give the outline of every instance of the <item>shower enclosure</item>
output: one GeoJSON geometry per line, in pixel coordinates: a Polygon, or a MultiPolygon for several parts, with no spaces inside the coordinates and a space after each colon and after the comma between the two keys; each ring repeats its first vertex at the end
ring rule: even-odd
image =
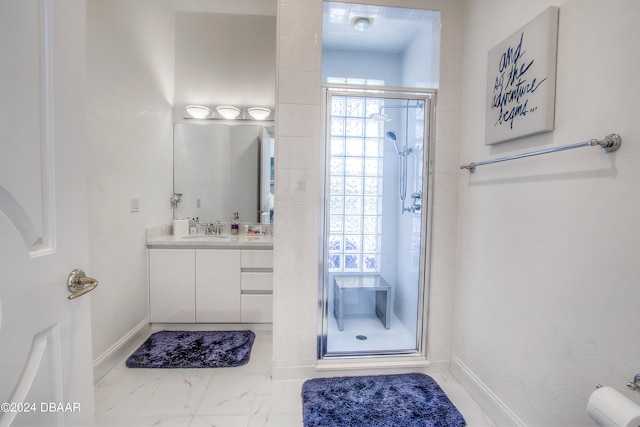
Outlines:
{"type": "Polygon", "coordinates": [[[435,90],[404,90],[393,88],[345,85],[325,85],[325,107],[326,116],[323,243],[322,252],[319,357],[356,356],[417,355],[425,352],[426,308],[430,223],[432,106],[435,100],[435,90]]]}

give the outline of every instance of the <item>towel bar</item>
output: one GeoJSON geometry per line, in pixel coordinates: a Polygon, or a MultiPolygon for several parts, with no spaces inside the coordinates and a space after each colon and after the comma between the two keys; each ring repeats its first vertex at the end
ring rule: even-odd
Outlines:
{"type": "Polygon", "coordinates": [[[506,157],[479,162],[473,162],[465,165],[461,165],[459,169],[468,169],[470,173],[475,172],[477,166],[485,165],[518,159],[528,157],[551,153],[590,146],[600,146],[602,151],[606,153],[614,152],[618,150],[621,144],[621,139],[619,135],[613,133],[605,136],[602,140],[592,139],[591,140],[574,144],[558,147],[506,157]]]}

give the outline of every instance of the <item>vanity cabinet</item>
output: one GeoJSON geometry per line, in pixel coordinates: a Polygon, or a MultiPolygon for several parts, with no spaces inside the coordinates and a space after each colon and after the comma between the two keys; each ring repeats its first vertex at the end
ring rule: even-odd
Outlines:
{"type": "Polygon", "coordinates": [[[271,323],[273,318],[273,250],[259,249],[222,249],[165,248],[161,249],[149,249],[149,301],[150,322],[155,323],[271,323]]]}

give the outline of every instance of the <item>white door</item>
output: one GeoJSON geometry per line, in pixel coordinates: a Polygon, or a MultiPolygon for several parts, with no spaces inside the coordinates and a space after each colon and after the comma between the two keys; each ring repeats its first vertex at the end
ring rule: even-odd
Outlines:
{"type": "Polygon", "coordinates": [[[85,114],[84,95],[85,65],[85,0],[0,0],[0,425],[56,426],[61,425],[92,425],[94,416],[90,312],[90,301],[101,289],[70,301],[66,278],[76,268],[85,269],[89,277],[85,185],[86,176],[83,151],[85,114]]]}

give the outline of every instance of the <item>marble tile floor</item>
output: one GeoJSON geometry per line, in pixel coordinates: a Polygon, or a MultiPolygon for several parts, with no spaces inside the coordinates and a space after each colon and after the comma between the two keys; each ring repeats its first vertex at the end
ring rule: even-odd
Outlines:
{"type": "MultiPolygon", "coordinates": [[[[300,394],[304,380],[273,381],[270,377],[272,346],[272,331],[257,330],[250,362],[241,367],[210,369],[128,369],[124,359],[95,385],[96,411],[96,426],[115,427],[168,427],[297,427],[302,426],[302,406],[300,394]]],[[[492,422],[450,374],[431,374],[467,420],[468,426],[495,426],[492,422]]]]}

